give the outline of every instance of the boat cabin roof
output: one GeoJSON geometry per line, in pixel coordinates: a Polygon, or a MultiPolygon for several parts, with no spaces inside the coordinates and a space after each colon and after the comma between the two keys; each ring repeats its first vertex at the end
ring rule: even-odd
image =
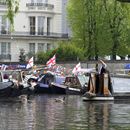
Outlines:
{"type": "Polygon", "coordinates": [[[83,75],[71,76],[67,76],[65,79],[65,85],[67,83],[71,83],[76,85],[80,85],[82,87],[86,84],[84,83],[88,83],[89,79],[89,76],[85,76],[83,73],[83,75]]]}
{"type": "Polygon", "coordinates": [[[9,78],[15,79],[19,81],[20,81],[24,80],[22,79],[21,70],[7,70],[3,71],[0,71],[0,82],[7,82],[11,79],[9,78]]]}
{"type": "Polygon", "coordinates": [[[43,74],[42,73],[39,77],[41,78],[39,78],[39,82],[42,83],[47,84],[51,82],[59,83],[59,84],[63,83],[63,82],[65,79],[65,77],[53,74],[54,73],[47,72],[49,73],[43,74]]]}

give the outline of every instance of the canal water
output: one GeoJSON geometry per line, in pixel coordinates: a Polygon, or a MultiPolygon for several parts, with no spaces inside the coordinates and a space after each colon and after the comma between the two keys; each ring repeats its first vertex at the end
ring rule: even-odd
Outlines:
{"type": "Polygon", "coordinates": [[[99,101],[93,102],[86,102],[82,101],[82,97],[80,96],[69,95],[71,96],[64,95],[47,95],[43,94],[45,95],[37,95],[33,97],[27,102],[22,103],[13,101],[14,102],[7,102],[1,101],[0,104],[0,130],[130,130],[130,102],[129,100],[125,101],[119,101],[97,102],[99,101]],[[61,99],[65,96],[65,101],[60,103],[59,99],[61,99]]]}

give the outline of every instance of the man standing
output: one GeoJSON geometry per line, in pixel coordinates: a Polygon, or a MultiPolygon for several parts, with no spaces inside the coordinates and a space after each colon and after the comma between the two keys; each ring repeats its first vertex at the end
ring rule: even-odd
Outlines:
{"type": "Polygon", "coordinates": [[[102,60],[100,60],[100,61],[102,65],[100,69],[99,74],[102,74],[107,72],[107,68],[106,70],[107,66],[107,64],[102,60]]]}

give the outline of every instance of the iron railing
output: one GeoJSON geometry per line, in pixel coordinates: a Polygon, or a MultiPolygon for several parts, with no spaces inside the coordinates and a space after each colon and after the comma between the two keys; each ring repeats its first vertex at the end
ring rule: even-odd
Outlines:
{"type": "Polygon", "coordinates": [[[53,9],[54,7],[54,5],[45,3],[26,3],[26,7],[28,7],[30,9],[35,9],[33,8],[38,7],[38,9],[46,8],[49,9],[53,9]]]}
{"type": "Polygon", "coordinates": [[[3,33],[1,31],[0,36],[6,36],[10,35],[17,36],[31,36],[44,37],[48,37],[48,38],[52,37],[57,38],[57,37],[62,38],[68,38],[68,34],[66,33],[67,34],[62,33],[58,33],[46,32],[39,32],[41,33],[37,32],[20,32],[14,31],[16,32],[13,32],[9,33],[11,32],[3,33]]]}

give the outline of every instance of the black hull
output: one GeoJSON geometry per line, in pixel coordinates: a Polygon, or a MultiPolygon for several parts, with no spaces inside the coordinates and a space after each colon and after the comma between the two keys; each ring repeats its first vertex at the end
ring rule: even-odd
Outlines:
{"type": "Polygon", "coordinates": [[[21,91],[18,89],[10,87],[0,90],[0,97],[17,97],[21,95],[21,91]]]}
{"type": "Polygon", "coordinates": [[[57,86],[52,86],[51,89],[51,93],[54,94],[66,94],[66,88],[56,87],[57,86]]]}
{"type": "Polygon", "coordinates": [[[0,89],[0,98],[8,98],[12,97],[10,98],[19,97],[21,95],[25,95],[29,96],[29,95],[33,94],[33,90],[32,92],[29,88],[23,88],[23,86],[16,87],[12,86],[8,86],[8,87],[5,88],[5,87],[2,89],[0,89]]]}
{"type": "Polygon", "coordinates": [[[81,89],[74,88],[68,87],[67,86],[54,83],[51,84],[52,93],[57,94],[61,94],[74,95],[81,95],[82,94],[81,89]]]}
{"type": "Polygon", "coordinates": [[[51,88],[49,86],[48,88],[37,86],[35,89],[35,93],[38,94],[43,94],[41,93],[46,94],[51,94],[51,88]]]}
{"type": "Polygon", "coordinates": [[[72,88],[69,87],[69,89],[67,86],[54,83],[50,83],[52,84],[48,87],[43,87],[42,85],[42,87],[39,85],[38,84],[35,90],[36,94],[60,94],[75,95],[82,95],[84,91],[80,89],[72,88]]]}
{"type": "Polygon", "coordinates": [[[64,91],[67,91],[63,88],[57,87],[52,87],[54,86],[49,87],[45,88],[47,87],[42,87],[38,86],[37,88],[36,86],[35,93],[38,94],[65,94],[66,92],[64,91]]]}

